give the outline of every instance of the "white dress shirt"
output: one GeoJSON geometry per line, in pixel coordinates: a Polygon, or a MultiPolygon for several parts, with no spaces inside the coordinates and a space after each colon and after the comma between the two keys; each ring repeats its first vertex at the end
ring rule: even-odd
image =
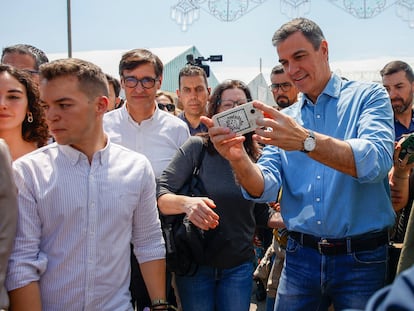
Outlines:
{"type": "Polygon", "coordinates": [[[165,257],[165,251],[155,199],[155,179],[149,162],[144,156],[108,141],[107,147],[94,154],[91,165],[84,154],[68,146],[51,144],[21,158],[14,162],[16,182],[19,190],[19,214],[17,235],[13,252],[10,259],[6,287],[11,290],[25,286],[34,281],[39,281],[43,311],[67,310],[132,310],[129,291],[130,273],[130,242],[135,245],[134,252],[140,263],[165,257]]]}
{"type": "Polygon", "coordinates": [[[144,120],[139,124],[132,119],[128,112],[125,104],[120,108],[104,114],[104,129],[111,139],[111,141],[143,154],[149,159],[154,171],[155,177],[159,177],[164,169],[165,169],[180,146],[190,137],[189,129],[185,122],[167,112],[161,110],[157,107],[154,113],[150,119],[144,120]]]}

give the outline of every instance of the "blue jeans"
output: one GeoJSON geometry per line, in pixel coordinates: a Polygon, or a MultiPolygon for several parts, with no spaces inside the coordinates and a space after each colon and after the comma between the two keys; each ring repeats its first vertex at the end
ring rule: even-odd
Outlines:
{"type": "Polygon", "coordinates": [[[236,267],[228,269],[221,269],[205,266],[200,266],[194,276],[176,276],[176,281],[183,309],[183,311],[248,311],[250,306],[250,301],[252,286],[253,263],[250,261],[236,267]]]}
{"type": "Polygon", "coordinates": [[[317,250],[302,246],[295,240],[289,238],[286,252],[285,265],[281,276],[274,311],[311,310],[327,310],[330,304],[334,305],[335,310],[352,309],[364,309],[369,298],[379,289],[385,285],[387,273],[387,245],[381,246],[374,250],[357,252],[341,255],[328,256],[319,254],[317,250]]]}
{"type": "Polygon", "coordinates": [[[274,309],[275,302],[275,298],[271,297],[267,297],[266,300],[265,311],[273,311],[274,309]]]}

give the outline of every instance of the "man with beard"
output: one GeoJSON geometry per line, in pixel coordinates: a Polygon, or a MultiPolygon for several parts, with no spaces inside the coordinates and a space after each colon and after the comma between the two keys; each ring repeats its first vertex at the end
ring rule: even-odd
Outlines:
{"type": "Polygon", "coordinates": [[[394,114],[395,138],[396,141],[400,140],[403,134],[414,132],[414,123],[412,107],[413,103],[414,75],[412,68],[407,63],[400,61],[392,61],[384,66],[384,67],[380,72],[383,84],[389,94],[391,101],[394,114]]]}
{"type": "Polygon", "coordinates": [[[183,107],[183,111],[177,116],[181,119],[186,122],[192,136],[198,133],[207,132],[207,127],[202,123],[200,123],[200,117],[205,115],[206,107],[211,89],[208,86],[207,77],[205,71],[200,67],[192,65],[187,65],[179,71],[179,88],[176,92],[179,99],[183,107]]]}
{"type": "Polygon", "coordinates": [[[270,86],[274,99],[277,105],[279,110],[287,107],[291,105],[297,101],[299,92],[296,86],[292,84],[290,80],[285,73],[282,65],[276,65],[271,72],[270,79],[272,84],[270,86]]]}
{"type": "MultiPolygon", "coordinates": [[[[395,140],[397,142],[401,139],[403,135],[414,132],[414,123],[412,106],[413,102],[414,74],[412,68],[406,63],[398,60],[387,63],[380,72],[383,84],[389,94],[394,114],[395,140]]],[[[414,189],[412,187],[414,184],[414,174],[411,174],[410,166],[397,162],[399,164],[394,166],[389,175],[393,207],[397,214],[397,218],[390,237],[394,247],[390,249],[389,276],[389,282],[393,281],[397,270],[397,265],[401,265],[400,260],[401,249],[403,245],[405,234],[408,229],[408,224],[412,207],[414,189]],[[401,199],[407,196],[408,190],[408,199],[401,199]]],[[[402,255],[401,260],[412,262],[414,260],[402,255]]],[[[398,159],[399,152],[395,152],[394,159],[398,159]]],[[[405,243],[407,246],[413,242],[407,241],[405,243]]]]}

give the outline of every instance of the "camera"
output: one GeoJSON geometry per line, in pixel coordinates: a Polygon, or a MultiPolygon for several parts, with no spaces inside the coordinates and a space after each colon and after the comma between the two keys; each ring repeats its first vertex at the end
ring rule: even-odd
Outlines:
{"type": "Polygon", "coordinates": [[[205,72],[207,77],[211,76],[210,75],[210,67],[207,65],[205,65],[202,63],[203,61],[220,62],[222,61],[222,55],[209,55],[211,56],[207,58],[201,57],[197,57],[195,60],[193,54],[188,54],[187,56],[186,54],[187,64],[195,65],[203,69],[205,72]]]}

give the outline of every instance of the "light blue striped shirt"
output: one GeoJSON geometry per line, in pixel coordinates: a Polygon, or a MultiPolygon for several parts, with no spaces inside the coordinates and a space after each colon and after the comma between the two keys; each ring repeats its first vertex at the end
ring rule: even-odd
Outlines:
{"type": "Polygon", "coordinates": [[[155,199],[155,179],[150,163],[144,156],[112,143],[108,142],[106,147],[94,155],[90,165],[85,155],[69,146],[51,144],[21,158],[14,163],[16,182],[19,192],[19,213],[18,230],[14,249],[10,259],[7,286],[8,290],[22,287],[34,281],[39,281],[42,301],[44,311],[66,310],[132,310],[129,291],[130,273],[130,241],[135,245],[134,251],[140,263],[165,257],[165,251],[155,199]]]}
{"type": "MultiPolygon", "coordinates": [[[[339,238],[361,234],[386,228],[393,225],[395,215],[392,208],[387,174],[392,165],[394,145],[393,113],[388,95],[384,88],[378,84],[346,81],[334,74],[314,106],[305,95],[297,104],[284,109],[283,112],[291,116],[303,127],[347,142],[352,148],[356,165],[358,178],[354,178],[317,162],[301,151],[286,151],[273,146],[265,147],[263,156],[259,159],[258,164],[264,177],[265,186],[264,193],[256,201],[274,201],[282,183],[283,189],[281,203],[283,220],[289,230],[330,238],[339,238]]],[[[245,197],[252,199],[244,190],[245,197]]]]}

